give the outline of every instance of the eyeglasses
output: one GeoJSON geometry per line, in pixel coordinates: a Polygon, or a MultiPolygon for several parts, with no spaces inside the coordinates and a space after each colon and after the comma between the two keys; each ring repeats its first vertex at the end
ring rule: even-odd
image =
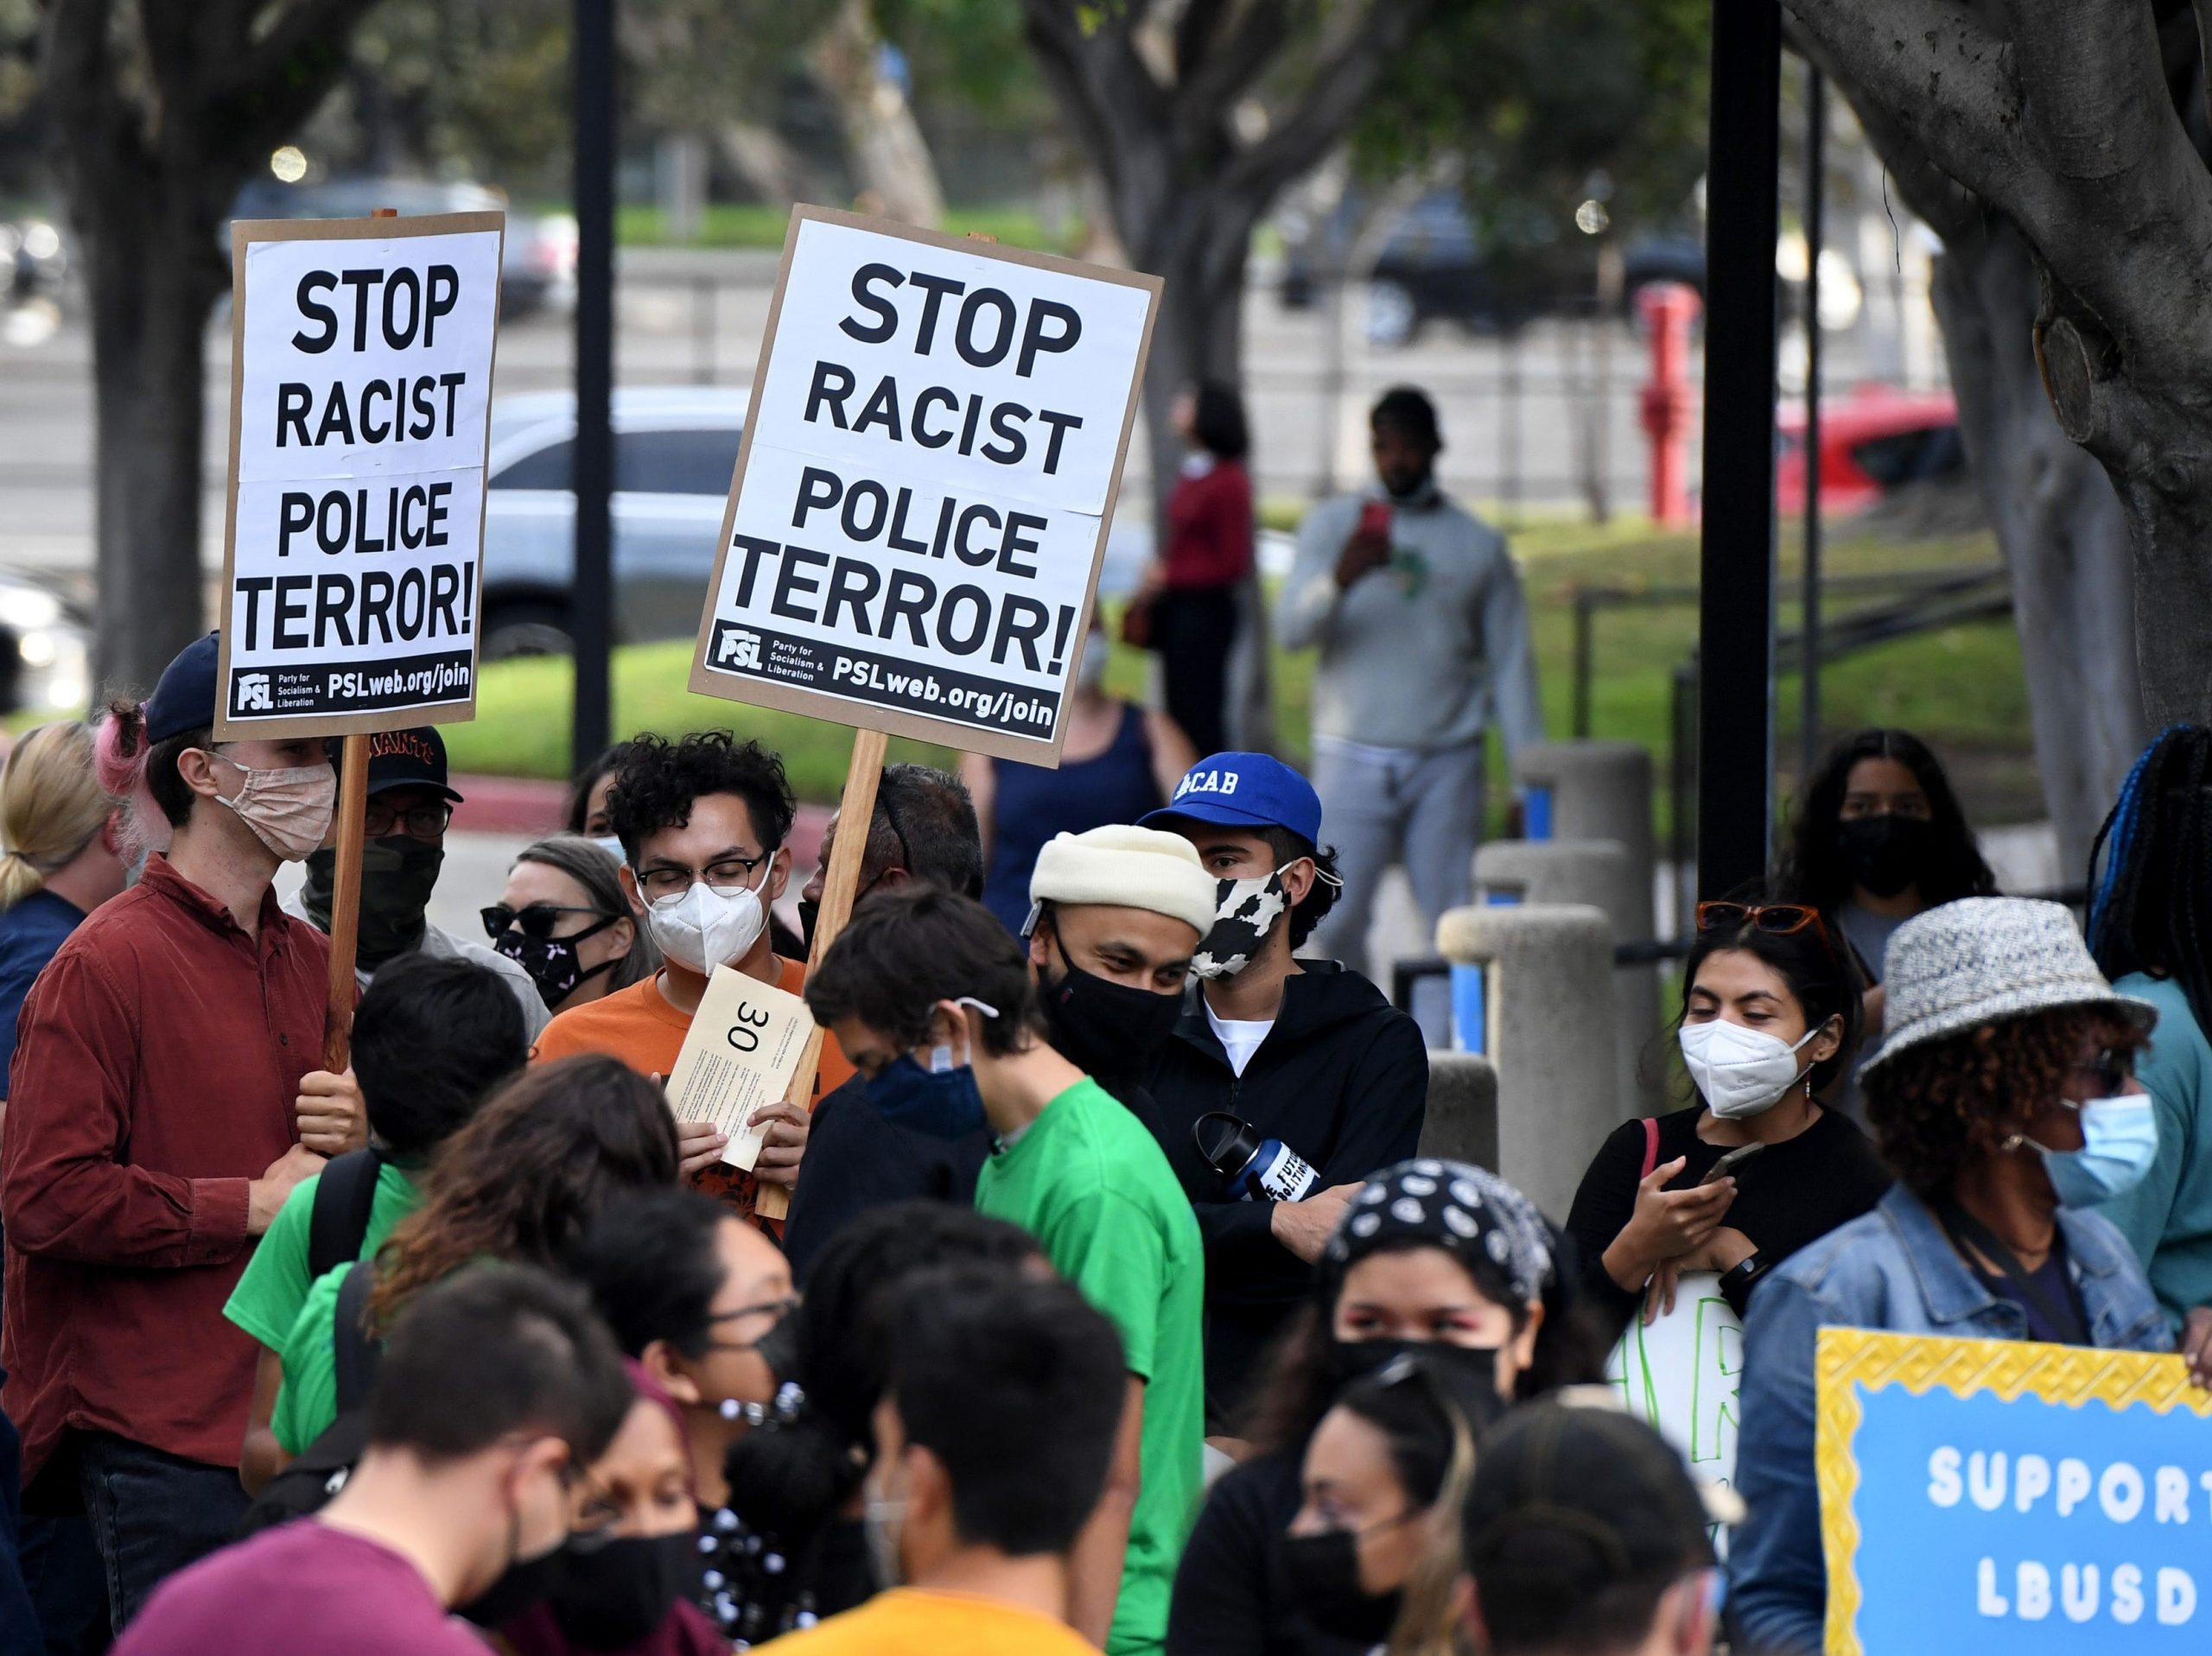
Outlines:
{"type": "MultiPolygon", "coordinates": [[[[777,1299],[709,1315],[705,1320],[711,1325],[759,1317],[769,1317],[771,1330],[798,1309],[802,1297],[794,1293],[777,1299]]],[[[741,1342],[715,1340],[709,1342],[709,1349],[736,1352],[755,1350],[761,1340],[741,1342]]]]}
{"type": "Polygon", "coordinates": [[[638,882],[648,903],[658,905],[678,899],[696,884],[703,883],[721,896],[734,896],[738,891],[752,889],[753,872],[772,856],[772,852],[749,858],[732,854],[718,859],[701,871],[672,864],[658,864],[637,873],[638,882]]]}
{"type": "Polygon", "coordinates": [[[560,916],[575,914],[609,918],[595,908],[535,903],[518,909],[502,904],[486,906],[479,911],[487,936],[494,940],[512,929],[531,938],[543,940],[552,938],[560,916]]]}
{"type": "Polygon", "coordinates": [[[2092,1077],[2101,1090],[2100,1096],[2107,1097],[2118,1094],[2133,1079],[2133,1056],[2131,1051],[2105,1049],[2088,1060],[2074,1063],[2068,1066],[2069,1072],[2092,1077]]]}
{"type": "Polygon", "coordinates": [[[1699,903],[1695,910],[1696,927],[1700,933],[1738,930],[1748,926],[1773,936],[1791,936],[1813,927],[1826,932],[1816,908],[1796,904],[1755,905],[1730,901],[1710,901],[1699,903]]]}
{"type": "Polygon", "coordinates": [[[372,840],[391,837],[397,832],[421,841],[436,841],[444,835],[452,817],[452,805],[442,802],[412,806],[403,810],[370,800],[365,806],[364,815],[365,837],[372,840]]]}

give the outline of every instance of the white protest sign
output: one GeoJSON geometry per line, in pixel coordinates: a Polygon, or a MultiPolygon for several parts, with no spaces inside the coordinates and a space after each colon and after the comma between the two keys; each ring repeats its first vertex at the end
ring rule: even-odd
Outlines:
{"type": "MultiPolygon", "coordinates": [[[[1644,1324],[1640,1306],[1607,1361],[1605,1378],[1621,1389],[1625,1405],[1679,1449],[1696,1480],[1732,1488],[1739,1414],[1738,1398],[1743,1358],[1743,1325],[1719,1291],[1718,1272],[1683,1272],[1677,1284],[1674,1310],[1644,1324]]],[[[1715,1544],[1725,1552],[1726,1535],[1715,1526],[1715,1544]]]]}
{"type": "Polygon", "coordinates": [[[694,690],[1040,764],[1057,765],[1065,697],[1087,623],[1160,295],[1159,279],[922,232],[855,215],[804,206],[794,212],[690,685],[694,690]]]}
{"type": "Polygon", "coordinates": [[[235,222],[231,452],[217,733],[223,737],[353,733],[474,716],[486,455],[505,215],[486,211],[408,219],[235,222]]]}
{"type": "Polygon", "coordinates": [[[726,966],[715,967],[666,1083],[667,1096],[677,1120],[713,1122],[728,1140],[719,1159],[746,1171],[753,1169],[766,1129],[747,1124],[755,1109],[783,1100],[815,1025],[804,999],[726,966]]]}

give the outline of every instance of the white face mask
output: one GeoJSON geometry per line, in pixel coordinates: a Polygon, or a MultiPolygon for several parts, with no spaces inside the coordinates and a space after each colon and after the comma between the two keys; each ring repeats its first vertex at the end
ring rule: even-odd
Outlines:
{"type": "Polygon", "coordinates": [[[216,797],[237,815],[269,851],[288,862],[302,860],[321,847],[328,834],[334,809],[337,778],[331,765],[269,769],[253,769],[222,754],[209,754],[244,773],[245,780],[238,795],[216,797]]]}
{"type": "Polygon", "coordinates": [[[904,1580],[900,1548],[906,1507],[905,1496],[881,1494],[871,1478],[864,1489],[863,1533],[880,1588],[899,1587],[904,1580]]]}
{"type": "MultiPolygon", "coordinates": [[[[649,904],[646,914],[648,930],[664,956],[702,974],[709,974],[715,966],[734,963],[751,948],[766,925],[767,912],[756,888],[740,888],[727,894],[699,880],[678,896],[649,904]]],[[[773,860],[764,860],[762,882],[773,860]]]]}
{"type": "Polygon", "coordinates": [[[1692,1080],[1714,1116],[1736,1120],[1758,1114],[1775,1106],[1810,1069],[1799,1067],[1796,1052],[1821,1031],[1817,1026],[1795,1043],[1718,1018],[1709,1022],[1683,1025],[1679,1031],[1680,1045],[1692,1080]]]}

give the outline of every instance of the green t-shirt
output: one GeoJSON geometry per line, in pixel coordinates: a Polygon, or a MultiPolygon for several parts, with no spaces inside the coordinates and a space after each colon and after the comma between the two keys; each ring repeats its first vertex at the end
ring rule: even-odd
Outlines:
{"type": "MultiPolygon", "coordinates": [[[[309,1237],[314,1200],[320,1175],[303,1180],[291,1193],[254,1251],[224,1311],[226,1317],[266,1348],[280,1351],[309,1294],[309,1237]]],[[[379,1168],[361,1255],[372,1257],[398,1222],[418,1207],[422,1197],[408,1172],[387,1162],[379,1168]]]]}
{"type": "Polygon", "coordinates": [[[337,1418],[334,1335],[337,1296],[352,1266],[336,1267],[313,1283],[291,1329],[278,1348],[284,1377],[272,1409],[271,1431],[281,1446],[289,1456],[299,1456],[337,1418]]]}
{"type": "Polygon", "coordinates": [[[1012,1145],[995,1152],[978,1177],[976,1209],[1021,1225],[1038,1238],[1052,1266],[1115,1323],[1123,1342],[1128,1371],[1145,1381],[1141,1484],[1108,1649],[1115,1656],[1158,1651],[1163,1644],[1173,1574],[1201,1490],[1204,1407],[1202,1241],[1191,1206],[1153,1136],[1124,1107],[1088,1077],[1058,1095],[1012,1145]]]}

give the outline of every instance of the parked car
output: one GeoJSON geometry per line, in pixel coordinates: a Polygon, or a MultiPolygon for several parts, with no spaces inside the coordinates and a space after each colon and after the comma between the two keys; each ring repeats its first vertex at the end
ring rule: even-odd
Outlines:
{"type": "MultiPolygon", "coordinates": [[[[1914,393],[1870,386],[1847,397],[1825,398],[1821,404],[1820,476],[1822,514],[1845,515],[1865,509],[1887,496],[1913,485],[1959,480],[1967,468],[1955,402],[1950,392],[1914,393]]],[[[1778,409],[1777,508],[1782,514],[1802,513],[1805,497],[1805,406],[1798,401],[1778,409]]]]}
{"type": "MultiPolygon", "coordinates": [[[[1525,223],[1512,238],[1484,236],[1459,193],[1444,189],[1421,196],[1391,225],[1367,282],[1366,333],[1373,344],[1403,345],[1432,321],[1448,320],[1474,331],[1509,333],[1546,314],[1586,314],[1597,297],[1595,244],[1562,224],[1525,223]]],[[[1342,263],[1357,229],[1363,204],[1349,193],[1322,221],[1295,212],[1282,222],[1286,244],[1282,292],[1284,304],[1296,309],[1312,304],[1329,270],[1342,263]]],[[[1624,249],[1624,309],[1632,319],[1636,291],[1652,281],[1675,281],[1704,290],[1705,263],[1702,244],[1693,236],[1646,235],[1630,238],[1624,249]]]]}
{"type": "MultiPolygon", "coordinates": [[[[622,643],[694,636],[698,629],[749,398],[743,390],[677,387],[619,389],[613,395],[614,474],[612,505],[615,638],[622,643]]],[[[496,399],[491,412],[483,573],[486,657],[568,651],[572,643],[575,399],[571,392],[516,395],[496,399]]]]}
{"type": "Polygon", "coordinates": [[[0,711],[33,710],[81,717],[92,697],[90,618],[74,600],[35,577],[16,572],[0,572],[0,711]]]}
{"type": "MultiPolygon", "coordinates": [[[[575,303],[577,247],[575,220],[568,214],[537,215],[513,208],[501,193],[474,183],[443,183],[418,180],[350,176],[289,185],[269,176],[248,182],[233,206],[232,217],[245,219],[365,218],[378,207],[391,207],[403,216],[465,211],[504,210],[507,216],[502,270],[502,314],[512,318],[543,308],[568,309],[575,303]]],[[[223,230],[223,248],[228,258],[228,225],[223,230]]]]}

